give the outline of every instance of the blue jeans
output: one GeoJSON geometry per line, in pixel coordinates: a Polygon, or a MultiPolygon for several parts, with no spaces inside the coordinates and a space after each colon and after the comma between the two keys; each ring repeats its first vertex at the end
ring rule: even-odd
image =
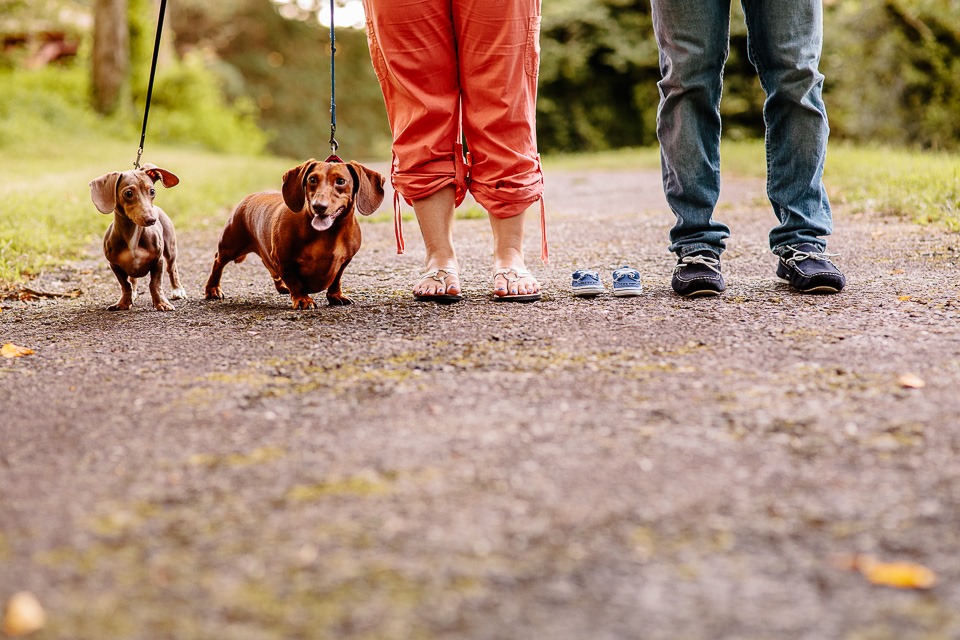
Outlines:
{"type": "MultiPolygon", "coordinates": [[[[756,69],[766,96],[763,112],[766,133],[767,193],[779,224],[770,231],[769,242],[775,254],[790,244],[809,243],[825,249],[824,237],[832,232],[832,213],[822,181],[829,127],[821,95],[823,78],[818,69],[823,37],[821,0],[742,0],[748,32],[749,59],[756,69]]],[[[661,79],[658,124],[664,192],[677,221],[670,233],[670,250],[682,257],[701,249],[722,253],[730,228],[712,218],[720,190],[720,105],[723,69],[729,50],[730,0],[652,0],[653,23],[660,53],[661,79]]]]}

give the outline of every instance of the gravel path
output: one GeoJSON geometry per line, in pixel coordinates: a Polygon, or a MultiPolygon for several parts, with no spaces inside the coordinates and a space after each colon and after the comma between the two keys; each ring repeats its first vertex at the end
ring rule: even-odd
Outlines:
{"type": "MultiPolygon", "coordinates": [[[[490,233],[485,220],[457,220],[466,302],[449,308],[414,303],[408,293],[423,260],[415,223],[406,223],[408,256],[395,256],[391,223],[364,225],[364,246],[343,279],[352,307],[292,312],[255,258],[224,271],[224,302],[204,302],[200,296],[219,230],[182,234],[182,274],[191,297],[170,314],[154,312],[143,294],[130,312],[108,313],[119,289],[101,255],[45,275],[35,288],[85,290],[78,299],[2,303],[0,341],[30,347],[35,355],[0,361],[0,602],[23,589],[37,594],[49,617],[38,639],[494,639],[609,640],[625,638],[916,639],[960,638],[960,238],[938,229],[839,207],[832,249],[849,278],[848,291],[833,297],[796,296],[775,278],[765,235],[774,222],[759,181],[727,180],[718,216],[734,228],[724,267],[730,287],[721,298],[686,301],[672,295],[666,237],[671,222],[655,172],[552,172],[547,173],[552,264],[530,264],[546,286],[545,300],[535,305],[499,305],[489,301],[490,233]],[[609,287],[611,269],[628,263],[641,269],[647,293],[638,298],[578,300],[568,294],[568,274],[576,268],[600,268],[609,287]],[[927,592],[876,586],[847,565],[854,554],[926,565],[939,579],[927,592]],[[907,389],[900,378],[909,372],[927,383],[907,389]]],[[[529,254],[535,256],[538,232],[531,220],[529,254]]]]}

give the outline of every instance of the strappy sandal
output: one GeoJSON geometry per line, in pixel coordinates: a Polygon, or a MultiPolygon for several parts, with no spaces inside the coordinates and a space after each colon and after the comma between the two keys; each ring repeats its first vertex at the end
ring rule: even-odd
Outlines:
{"type": "MultiPolygon", "coordinates": [[[[496,302],[521,302],[525,303],[539,301],[541,298],[541,293],[538,292],[530,294],[509,294],[501,296],[494,294],[493,297],[496,302]]],[[[497,270],[493,275],[494,284],[497,276],[503,276],[507,281],[507,289],[509,292],[510,284],[522,278],[528,277],[533,278],[534,276],[528,271],[519,271],[513,268],[497,270]],[[509,277],[511,273],[516,277],[509,277]]]]}
{"type": "MultiPolygon", "coordinates": [[[[433,302],[443,304],[452,304],[462,300],[464,296],[457,294],[441,293],[443,294],[424,295],[414,294],[415,301],[422,302],[433,302]]],[[[452,276],[458,276],[457,272],[447,269],[437,269],[423,274],[418,281],[418,284],[424,280],[432,280],[442,285],[445,292],[447,287],[446,279],[452,276]],[[445,275],[440,276],[441,272],[445,275]]]]}

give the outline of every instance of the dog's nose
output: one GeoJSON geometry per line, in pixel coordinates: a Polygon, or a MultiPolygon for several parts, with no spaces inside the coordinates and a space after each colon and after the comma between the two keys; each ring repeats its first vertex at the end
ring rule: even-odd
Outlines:
{"type": "Polygon", "coordinates": [[[316,215],[321,215],[321,216],[326,214],[329,208],[329,203],[315,202],[312,206],[313,210],[316,215]]]}
{"type": "Polygon", "coordinates": [[[153,217],[146,217],[148,218],[144,218],[144,225],[142,226],[148,227],[153,225],[157,222],[157,218],[153,217]]]}

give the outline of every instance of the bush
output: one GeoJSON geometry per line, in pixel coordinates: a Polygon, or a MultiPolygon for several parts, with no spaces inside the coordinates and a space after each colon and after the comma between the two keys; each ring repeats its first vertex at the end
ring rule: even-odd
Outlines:
{"type": "MultiPolygon", "coordinates": [[[[53,144],[68,130],[72,136],[129,138],[132,146],[138,144],[144,98],[140,99],[134,115],[106,118],[96,115],[89,105],[89,77],[84,63],[65,66],[47,67],[36,71],[16,70],[0,71],[0,149],[13,149],[53,144]]],[[[221,152],[257,154],[264,150],[268,137],[256,126],[254,106],[249,99],[241,98],[227,105],[215,75],[195,57],[166,65],[158,70],[148,126],[147,139],[221,152]]]]}
{"type": "Polygon", "coordinates": [[[54,142],[67,131],[70,136],[81,135],[118,135],[123,128],[99,118],[87,106],[88,83],[86,74],[79,66],[69,67],[49,67],[35,71],[12,70],[0,71],[0,149],[21,149],[54,142]]]}
{"type": "Polygon", "coordinates": [[[266,148],[267,136],[256,124],[256,107],[250,99],[241,96],[228,105],[216,75],[208,69],[197,54],[189,54],[182,60],[158,69],[148,125],[148,137],[153,136],[167,144],[183,144],[214,151],[257,154],[266,148]]]}

